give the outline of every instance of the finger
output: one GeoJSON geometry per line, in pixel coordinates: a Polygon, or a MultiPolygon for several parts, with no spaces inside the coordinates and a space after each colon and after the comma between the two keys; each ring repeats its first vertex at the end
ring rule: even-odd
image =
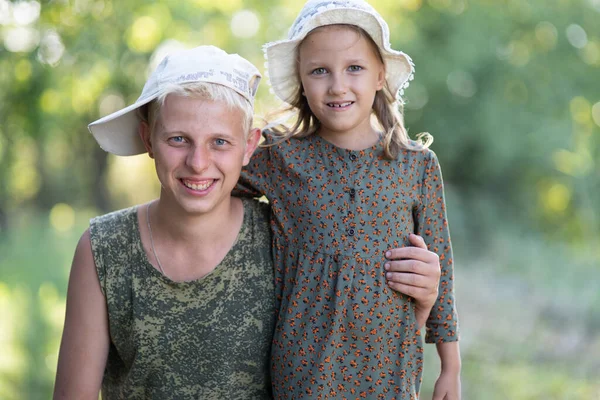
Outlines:
{"type": "Polygon", "coordinates": [[[411,286],[414,289],[410,289],[410,295],[416,298],[422,299],[425,296],[433,295],[437,298],[439,290],[439,284],[438,280],[432,277],[428,277],[407,273],[387,273],[386,278],[387,284],[394,288],[393,284],[401,285],[405,287],[411,286]]]}
{"type": "Polygon", "coordinates": [[[412,273],[401,273],[397,272],[393,273],[389,272],[386,275],[386,280],[390,282],[394,282],[416,287],[421,288],[431,289],[435,283],[432,280],[420,275],[412,273]]]}
{"type": "Polygon", "coordinates": [[[389,261],[384,264],[384,269],[388,272],[404,272],[416,274],[434,278],[435,280],[439,279],[440,273],[440,268],[439,263],[435,262],[423,262],[418,260],[412,259],[405,259],[398,261],[389,261]]]}
{"type": "Polygon", "coordinates": [[[418,260],[412,259],[402,259],[404,260],[386,262],[384,266],[385,270],[391,272],[406,272],[416,274],[423,274],[428,272],[426,267],[424,267],[424,263],[418,260]]]}
{"type": "Polygon", "coordinates": [[[386,251],[386,258],[390,260],[413,259],[419,260],[425,262],[435,262],[438,258],[437,254],[422,248],[417,247],[413,246],[406,246],[408,247],[397,248],[386,251]]]}
{"type": "Polygon", "coordinates": [[[417,299],[422,299],[427,297],[430,295],[430,291],[426,289],[391,281],[388,281],[387,283],[389,287],[396,291],[417,299]]]}
{"type": "Polygon", "coordinates": [[[410,234],[409,235],[409,240],[411,244],[420,248],[427,250],[427,246],[423,238],[419,235],[412,233],[410,234]]]}

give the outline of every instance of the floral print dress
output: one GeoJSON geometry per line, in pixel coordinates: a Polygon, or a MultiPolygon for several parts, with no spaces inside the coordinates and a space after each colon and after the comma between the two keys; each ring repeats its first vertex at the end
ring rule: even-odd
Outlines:
{"type": "Polygon", "coordinates": [[[272,349],[272,378],[274,397],[280,399],[417,399],[424,365],[421,334],[416,323],[414,300],[390,289],[386,284],[384,267],[386,250],[410,245],[407,237],[412,232],[422,235],[429,249],[439,255],[442,272],[438,299],[427,322],[426,342],[458,341],[458,321],[454,301],[452,252],[446,215],[442,177],[436,155],[430,150],[404,150],[394,162],[383,158],[381,143],[360,152],[339,148],[316,135],[301,139],[294,138],[278,143],[267,132],[265,141],[242,172],[236,193],[253,196],[266,195],[272,206],[273,247],[275,267],[275,286],[278,314],[272,349]]]}

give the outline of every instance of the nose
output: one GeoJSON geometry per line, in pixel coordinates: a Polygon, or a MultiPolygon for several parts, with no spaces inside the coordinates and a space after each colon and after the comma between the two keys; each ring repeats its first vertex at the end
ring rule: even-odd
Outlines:
{"type": "Polygon", "coordinates": [[[198,145],[190,147],[186,160],[187,166],[191,168],[195,172],[200,172],[206,169],[210,165],[211,161],[211,157],[210,150],[203,145],[198,145]]]}
{"type": "Polygon", "coordinates": [[[332,95],[344,95],[347,91],[347,85],[346,78],[343,73],[331,73],[331,79],[330,83],[329,92],[332,95]]]}

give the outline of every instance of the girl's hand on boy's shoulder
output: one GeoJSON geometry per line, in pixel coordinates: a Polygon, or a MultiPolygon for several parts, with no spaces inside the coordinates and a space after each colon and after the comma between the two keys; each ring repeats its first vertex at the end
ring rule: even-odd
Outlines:
{"type": "Polygon", "coordinates": [[[392,249],[386,252],[387,261],[384,266],[388,285],[394,290],[414,298],[417,302],[417,319],[420,327],[424,324],[437,298],[441,271],[439,257],[436,253],[429,251],[422,237],[411,233],[408,239],[412,245],[407,247],[392,249]]]}

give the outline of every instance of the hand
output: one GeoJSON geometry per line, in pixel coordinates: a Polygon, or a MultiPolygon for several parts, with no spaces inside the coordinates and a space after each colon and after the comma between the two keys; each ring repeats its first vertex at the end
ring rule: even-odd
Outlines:
{"type": "Polygon", "coordinates": [[[438,296],[438,290],[441,271],[439,257],[436,253],[429,251],[422,237],[410,233],[409,239],[411,246],[389,250],[386,254],[386,258],[391,261],[386,262],[385,266],[387,283],[392,289],[412,297],[416,300],[416,315],[419,328],[424,325],[438,296]]]}
{"type": "Polygon", "coordinates": [[[432,400],[461,400],[461,384],[460,380],[459,373],[448,371],[442,371],[440,375],[435,384],[434,389],[432,400]]]}

